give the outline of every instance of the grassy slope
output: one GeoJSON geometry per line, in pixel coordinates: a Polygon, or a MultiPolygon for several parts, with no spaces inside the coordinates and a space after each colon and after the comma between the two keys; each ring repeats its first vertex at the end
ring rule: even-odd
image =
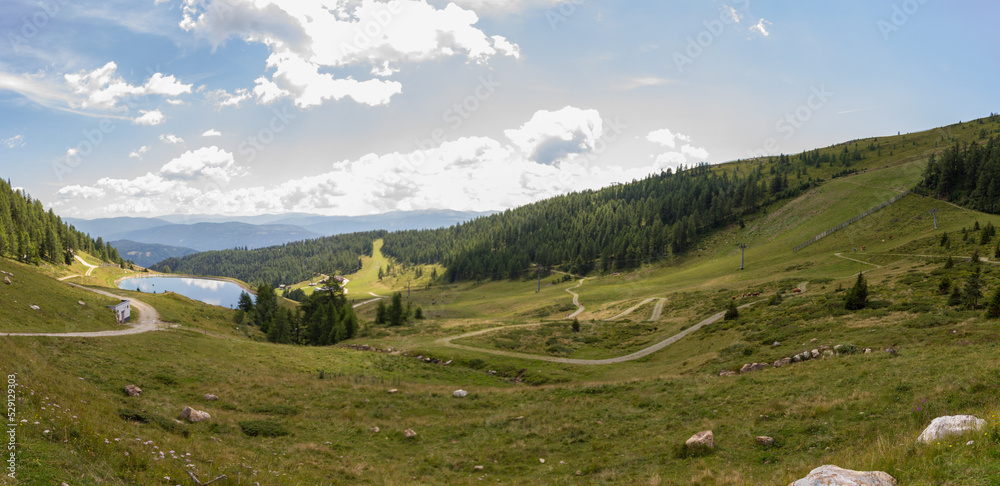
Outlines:
{"type": "MultiPolygon", "coordinates": [[[[229,313],[175,296],[145,296],[167,319],[183,324],[179,330],[113,339],[0,338],[0,373],[18,372],[24,399],[17,413],[30,421],[20,428],[22,476],[43,482],[82,484],[154,484],[186,477],[184,459],[153,460],[157,451],[187,452],[203,480],[225,473],[237,484],[473,484],[485,480],[507,483],[787,484],[820,464],[889,471],[904,484],[990,485],[1000,479],[1000,437],[996,324],[973,312],[946,310],[936,288],[942,276],[960,283],[971,270],[970,263],[941,271],[941,260],[897,254],[967,255],[974,245],[960,242],[960,228],[998,219],[913,196],[798,253],[790,247],[893,195],[893,188],[913,182],[922,162],[900,141],[891,159],[866,162],[882,169],[834,181],[785,206],[772,208],[741,230],[733,227],[706,241],[698,254],[624,275],[588,280],[579,291],[586,306],[584,333],[595,332],[591,319],[610,317],[648,297],[668,297],[667,318],[693,322],[719,309],[732,295],[751,289],[769,293],[811,280],[806,296],[744,310],[740,319],[710,327],[640,361],[605,367],[582,367],[500,357],[437,347],[436,337],[499,324],[558,320],[572,307],[566,289],[576,282],[547,283],[535,294],[535,281],[470,284],[414,289],[413,297],[435,320],[395,330],[369,329],[369,336],[358,340],[454,360],[453,366],[428,365],[406,357],[333,348],[291,348],[256,342],[260,335],[236,330],[229,313]],[[803,363],[735,378],[718,378],[715,373],[752,361],[770,361],[814,346],[847,343],[878,349],[896,345],[899,357],[880,352],[803,363]],[[988,419],[991,427],[969,447],[962,438],[923,448],[912,441],[932,417],[969,412],[988,419]],[[852,314],[841,312],[836,287],[865,269],[877,307],[852,314]],[[717,452],[702,458],[678,458],[677,446],[696,431],[711,428],[716,432],[717,452]],[[240,420],[269,419],[282,423],[292,435],[274,439],[249,438],[240,433],[240,420]],[[211,412],[211,423],[177,426],[171,421],[185,404],[211,412]],[[142,410],[151,423],[139,424],[118,419],[118,409],[142,410]],[[738,273],[738,241],[750,242],[747,270],[738,273]],[[514,386],[486,370],[513,376],[524,369],[527,386],[514,386]],[[131,382],[145,389],[140,399],[126,399],[119,390],[131,382]],[[766,449],[753,444],[754,435],[773,435],[777,445],[766,449]],[[942,229],[935,232],[925,211],[938,206],[942,229]],[[937,246],[941,231],[952,234],[952,249],[937,246]],[[457,387],[472,393],[461,401],[449,395],[457,387]],[[867,265],[838,258],[836,252],[881,266],[867,265]],[[415,440],[402,439],[405,427],[419,432],[415,440]],[[205,402],[203,393],[219,394],[219,402],[205,402]],[[292,410],[258,407],[290,403],[292,410]],[[861,244],[869,247],[861,256],[850,249],[861,244]]],[[[400,280],[376,283],[378,253],[350,286],[353,292],[403,290],[400,280]]],[[[951,127],[925,135],[924,152],[947,130],[960,135],[967,129],[951,127]]],[[[987,266],[987,291],[1000,287],[998,269],[987,266]]],[[[614,327],[649,318],[647,305],[614,327]]]]}

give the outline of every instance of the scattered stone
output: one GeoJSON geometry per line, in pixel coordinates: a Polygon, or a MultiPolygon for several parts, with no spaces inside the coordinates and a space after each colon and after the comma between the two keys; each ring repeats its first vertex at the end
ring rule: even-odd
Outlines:
{"type": "Polygon", "coordinates": [[[781,345],[781,343],[777,341],[776,340],[773,344],[774,347],[777,347],[781,345]]]}
{"type": "Polygon", "coordinates": [[[790,358],[786,357],[776,361],[773,363],[773,367],[778,368],[789,365],[793,362],[792,358],[790,358]]]}
{"type": "Polygon", "coordinates": [[[12,285],[10,278],[5,276],[4,279],[4,283],[8,285],[12,285]]]}
{"type": "Polygon", "coordinates": [[[818,342],[818,339],[816,338],[814,338],[809,341],[810,343],[814,343],[818,342]]]}
{"type": "Polygon", "coordinates": [[[714,436],[712,430],[704,431],[695,434],[685,442],[685,445],[690,448],[701,447],[706,447],[710,449],[714,448],[714,436]]]}
{"type": "Polygon", "coordinates": [[[897,351],[893,348],[887,348],[886,347],[885,352],[893,356],[897,356],[898,355],[897,351]]]}
{"type": "Polygon", "coordinates": [[[475,467],[474,465],[474,469],[480,471],[484,469],[484,466],[480,465],[476,465],[475,467]]]}
{"type": "Polygon", "coordinates": [[[802,361],[802,360],[801,356],[797,354],[798,355],[795,355],[791,358],[793,363],[798,363],[802,361]]]}
{"type": "Polygon", "coordinates": [[[770,366],[769,364],[765,363],[754,363],[750,364],[745,364],[740,370],[740,374],[748,373],[749,372],[762,370],[770,366]]]}
{"type": "Polygon", "coordinates": [[[407,438],[412,438],[417,436],[417,433],[411,429],[407,428],[404,432],[404,437],[407,438]]]}
{"type": "Polygon", "coordinates": [[[986,421],[970,415],[959,415],[957,416],[946,416],[935,418],[927,428],[918,437],[917,441],[928,444],[950,436],[960,435],[970,431],[977,431],[981,429],[986,425],[986,421]]]}
{"type": "Polygon", "coordinates": [[[182,411],[180,415],[180,419],[186,420],[190,422],[195,423],[211,419],[211,416],[207,412],[195,410],[190,407],[186,406],[182,411]]]}
{"type": "Polygon", "coordinates": [[[78,301],[78,304],[81,306],[86,306],[86,303],[82,301],[78,301]]]}
{"type": "Polygon", "coordinates": [[[971,446],[974,445],[975,442],[972,440],[971,440],[966,443],[967,446],[971,446]]]}
{"type": "Polygon", "coordinates": [[[469,392],[459,389],[461,390],[456,390],[453,394],[454,397],[459,398],[463,398],[467,396],[469,392]]]}
{"type": "Polygon", "coordinates": [[[372,429],[373,433],[378,433],[380,432],[380,428],[378,426],[374,426],[372,429]]]}
{"type": "Polygon", "coordinates": [[[583,474],[582,470],[577,470],[575,474],[578,476],[581,476],[583,474]]]}
{"type": "Polygon", "coordinates": [[[390,394],[394,394],[398,393],[398,389],[391,389],[387,391],[390,394]]]}
{"type": "Polygon", "coordinates": [[[719,374],[719,376],[737,376],[738,374],[737,372],[730,370],[722,370],[719,374]]]}
{"type": "Polygon", "coordinates": [[[765,446],[771,446],[774,444],[774,440],[772,437],[766,436],[757,436],[755,440],[757,444],[765,446]]]}
{"type": "Polygon", "coordinates": [[[447,362],[443,363],[445,366],[449,365],[454,361],[452,360],[448,360],[447,362]]]}
{"type": "Polygon", "coordinates": [[[812,349],[810,353],[812,358],[818,358],[820,357],[820,353],[818,349],[812,349]]]}
{"type": "Polygon", "coordinates": [[[788,486],[898,486],[897,480],[883,471],[863,472],[844,469],[834,465],[825,465],[811,471],[808,476],[792,483],[788,486]]]}
{"type": "Polygon", "coordinates": [[[546,462],[544,458],[540,458],[539,460],[541,464],[544,464],[546,462]]]}
{"type": "Polygon", "coordinates": [[[131,384],[124,387],[124,390],[127,395],[131,397],[137,397],[141,395],[142,391],[140,388],[135,385],[131,384]]]}
{"type": "Polygon", "coordinates": [[[864,350],[864,354],[870,354],[872,353],[872,349],[870,348],[865,348],[864,350]]]}
{"type": "Polygon", "coordinates": [[[40,307],[36,305],[30,305],[29,308],[31,308],[33,310],[40,310],[40,307]]]}
{"type": "Polygon", "coordinates": [[[204,397],[205,400],[210,401],[215,401],[219,400],[219,397],[213,394],[205,394],[204,397]]]}

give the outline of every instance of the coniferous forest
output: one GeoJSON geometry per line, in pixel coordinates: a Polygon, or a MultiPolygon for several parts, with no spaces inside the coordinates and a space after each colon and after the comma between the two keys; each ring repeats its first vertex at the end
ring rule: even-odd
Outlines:
{"type": "Polygon", "coordinates": [[[327,290],[315,292],[303,300],[300,307],[294,312],[278,305],[278,298],[270,284],[262,284],[257,287],[255,300],[245,293],[241,295],[236,318],[237,323],[257,326],[267,337],[270,342],[286,344],[302,344],[318,346],[332,345],[354,337],[359,329],[359,320],[341,288],[332,282],[327,282],[327,290]]]}
{"type": "Polygon", "coordinates": [[[975,210],[1000,215],[1000,138],[994,136],[983,144],[975,143],[960,145],[956,144],[944,152],[940,157],[932,156],[928,164],[923,180],[918,187],[917,191],[975,210]]]}
{"type": "Polygon", "coordinates": [[[153,266],[153,270],[185,274],[224,276],[254,283],[264,283],[276,287],[281,284],[297,283],[311,278],[318,273],[335,274],[339,273],[346,274],[355,272],[361,268],[360,255],[371,254],[374,240],[385,236],[385,231],[372,231],[314,239],[259,249],[237,249],[197,253],[180,258],[169,258],[153,266]]]}
{"type": "Polygon", "coordinates": [[[43,261],[70,264],[76,251],[83,250],[102,260],[122,265],[125,263],[115,248],[105,243],[100,237],[96,240],[67,224],[50,209],[46,211],[41,202],[32,198],[20,191],[13,190],[9,182],[0,180],[0,257],[9,256],[27,263],[38,264],[43,261]]]}

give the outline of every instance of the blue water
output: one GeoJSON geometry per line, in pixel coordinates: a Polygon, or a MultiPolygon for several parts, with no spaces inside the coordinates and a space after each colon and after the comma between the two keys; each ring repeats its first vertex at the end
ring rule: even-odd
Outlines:
{"type": "Polygon", "coordinates": [[[178,293],[192,299],[201,301],[208,304],[230,308],[235,308],[243,289],[234,283],[224,281],[194,278],[178,277],[148,277],[127,279],[120,282],[119,288],[127,290],[138,290],[145,293],[162,293],[166,291],[178,293]]]}

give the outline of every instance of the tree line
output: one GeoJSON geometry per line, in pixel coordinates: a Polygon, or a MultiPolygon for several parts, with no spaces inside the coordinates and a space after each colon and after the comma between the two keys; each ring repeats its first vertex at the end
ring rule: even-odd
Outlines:
{"type": "Polygon", "coordinates": [[[929,161],[922,180],[916,189],[919,193],[936,197],[972,209],[993,214],[1000,214],[1000,138],[995,136],[982,143],[955,144],[940,156],[932,155],[929,161]]]}
{"type": "Polygon", "coordinates": [[[50,209],[46,211],[41,202],[32,198],[20,190],[15,191],[9,181],[0,180],[0,257],[9,256],[26,263],[39,264],[43,261],[56,264],[71,264],[76,251],[84,251],[104,261],[124,265],[125,261],[120,256],[116,249],[99,238],[95,239],[67,224],[50,209]]]}
{"type": "Polygon", "coordinates": [[[370,231],[302,241],[258,249],[237,249],[203,252],[179,258],[169,258],[151,267],[155,271],[169,270],[175,273],[220,276],[235,278],[248,282],[268,284],[272,287],[305,281],[318,273],[333,275],[353,273],[361,269],[360,255],[371,254],[373,241],[384,236],[386,231],[370,231]]]}
{"type": "Polygon", "coordinates": [[[808,153],[798,157],[782,156],[768,159],[768,163],[746,163],[722,169],[704,166],[676,172],[668,170],[641,180],[597,190],[567,194],[444,229],[403,231],[386,234],[382,253],[411,264],[442,263],[447,269],[444,277],[449,281],[492,279],[517,279],[534,274],[531,265],[560,268],[578,274],[634,268],[646,262],[690,251],[702,237],[729,224],[742,224],[742,219],[774,201],[796,196],[819,182],[806,176],[807,165],[816,163],[816,156],[808,153]]]}

